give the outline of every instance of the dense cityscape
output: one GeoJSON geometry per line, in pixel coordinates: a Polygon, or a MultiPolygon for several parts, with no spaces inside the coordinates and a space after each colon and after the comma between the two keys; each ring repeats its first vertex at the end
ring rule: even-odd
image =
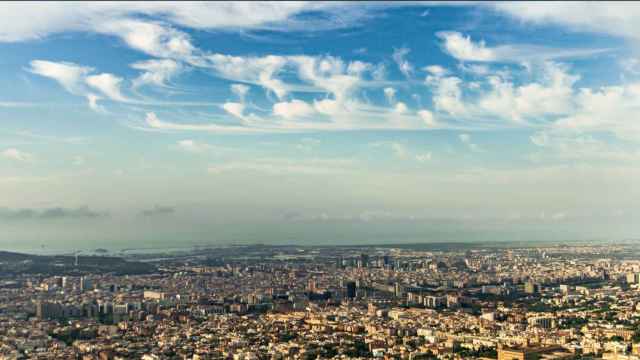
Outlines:
{"type": "Polygon", "coordinates": [[[334,359],[427,360],[640,360],[640,1],[140,1],[0,1],[0,360],[325,360],[334,359]]]}
{"type": "Polygon", "coordinates": [[[0,265],[3,274],[0,292],[0,359],[342,359],[351,358],[432,359],[640,359],[640,262],[635,245],[527,245],[419,244],[398,246],[321,247],[269,246],[262,245],[196,249],[170,254],[142,254],[126,256],[125,267],[109,269],[124,260],[102,254],[50,257],[3,253],[0,265]]]}

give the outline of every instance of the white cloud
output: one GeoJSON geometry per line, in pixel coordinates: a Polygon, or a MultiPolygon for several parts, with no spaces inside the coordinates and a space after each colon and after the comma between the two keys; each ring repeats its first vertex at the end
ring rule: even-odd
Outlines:
{"type": "Polygon", "coordinates": [[[418,115],[427,127],[436,127],[437,123],[432,112],[428,110],[424,109],[417,112],[418,115]]]}
{"type": "Polygon", "coordinates": [[[231,88],[232,93],[233,93],[238,97],[241,102],[244,102],[247,95],[250,89],[249,86],[242,84],[232,84],[230,88],[231,88]]]}
{"type": "Polygon", "coordinates": [[[400,48],[398,49],[394,49],[394,52],[392,56],[393,59],[397,65],[400,71],[405,77],[410,78],[414,71],[413,65],[405,58],[411,50],[407,48],[400,48]]]}
{"type": "Polygon", "coordinates": [[[389,150],[393,156],[399,159],[406,160],[415,160],[416,162],[423,163],[432,160],[432,153],[430,152],[416,153],[413,151],[406,145],[402,143],[394,141],[382,141],[371,143],[368,145],[375,148],[384,148],[389,150]]]}
{"type": "Polygon", "coordinates": [[[118,36],[132,48],[153,56],[169,58],[187,59],[194,53],[195,48],[192,44],[189,36],[185,33],[158,23],[127,19],[108,21],[96,24],[95,30],[98,32],[118,36]]]}
{"type": "Polygon", "coordinates": [[[298,68],[298,74],[301,80],[305,81],[325,92],[334,96],[335,100],[342,104],[347,101],[353,93],[362,83],[362,74],[355,75],[347,73],[348,66],[339,58],[330,56],[324,57],[294,56],[289,58],[298,68]]]}
{"type": "Polygon", "coordinates": [[[491,5],[498,10],[504,12],[515,18],[529,22],[541,24],[559,24],[577,31],[586,31],[603,33],[632,38],[636,39],[640,38],[640,6],[632,2],[556,2],[547,4],[532,2],[498,2],[491,5]]]}
{"type": "Polygon", "coordinates": [[[80,95],[84,92],[82,83],[85,76],[93,70],[92,68],[78,65],[73,63],[63,62],[54,62],[42,60],[34,60],[30,62],[29,71],[35,74],[50,78],[56,81],[68,91],[73,94],[80,95]]]}
{"type": "Polygon", "coordinates": [[[436,110],[444,112],[454,116],[464,116],[467,112],[467,108],[462,99],[462,91],[461,87],[462,81],[460,78],[454,76],[444,77],[427,76],[426,82],[433,90],[433,94],[432,99],[436,110]]]}
{"type": "Polygon", "coordinates": [[[102,99],[101,97],[92,93],[90,93],[86,95],[86,97],[88,102],[88,106],[93,110],[99,112],[104,112],[105,110],[102,106],[98,104],[98,101],[102,99]]]}
{"type": "Polygon", "coordinates": [[[439,65],[430,65],[423,68],[423,69],[429,73],[434,76],[443,76],[447,74],[449,72],[445,68],[439,65]]]}
{"type": "Polygon", "coordinates": [[[309,56],[290,56],[286,60],[288,69],[297,70],[297,75],[300,83],[286,86],[290,88],[296,88],[301,91],[321,93],[325,94],[324,99],[313,99],[313,108],[324,117],[323,121],[302,123],[295,124],[299,128],[326,130],[355,129],[370,126],[378,128],[391,125],[378,122],[388,110],[380,108],[362,102],[356,97],[359,89],[370,84],[376,86],[375,73],[378,66],[358,65],[364,71],[350,71],[354,62],[347,63],[336,57],[330,56],[313,57],[309,56]]]}
{"type": "Polygon", "coordinates": [[[227,112],[235,117],[242,119],[244,118],[244,114],[245,106],[243,103],[233,102],[228,102],[223,104],[223,109],[227,112]]]}
{"type": "Polygon", "coordinates": [[[565,58],[584,57],[608,51],[608,49],[551,48],[542,46],[523,44],[518,44],[502,45],[494,47],[487,47],[484,41],[474,42],[470,37],[457,32],[439,32],[437,36],[443,40],[443,48],[448,54],[461,61],[484,62],[511,62],[520,63],[534,61],[540,61],[565,58]]]}
{"type": "Polygon", "coordinates": [[[177,145],[179,149],[189,152],[196,153],[200,153],[205,152],[211,149],[210,145],[205,143],[199,142],[189,139],[184,139],[186,140],[181,140],[177,142],[177,145]]]}
{"type": "MultiPolygon", "coordinates": [[[[377,72],[381,67],[359,61],[345,62],[340,58],[329,56],[281,56],[271,55],[260,57],[244,57],[215,54],[187,55],[183,60],[194,66],[212,69],[218,77],[241,82],[231,86],[232,92],[238,96],[239,102],[227,102],[221,106],[225,111],[235,117],[242,119],[245,127],[258,126],[262,131],[285,130],[295,129],[302,130],[323,130],[356,129],[364,127],[377,128],[409,128],[421,123],[415,114],[409,115],[407,104],[394,101],[392,113],[403,117],[394,117],[391,121],[383,118],[390,113],[388,109],[360,101],[356,96],[359,89],[365,86],[379,86],[377,72]],[[277,102],[273,107],[275,116],[283,118],[309,117],[315,113],[323,117],[322,121],[297,124],[278,124],[277,118],[264,118],[265,124],[248,124],[251,117],[257,120],[256,114],[246,115],[246,95],[248,90],[247,83],[260,85],[281,99],[292,91],[298,91],[327,94],[324,99],[315,99],[311,102],[295,99],[277,102]],[[286,69],[287,72],[294,71],[298,78],[291,83],[286,83],[279,78],[279,74],[286,69]]],[[[93,74],[85,73],[75,80],[78,94],[87,97],[90,107],[97,111],[105,111],[98,103],[103,96],[112,100],[133,103],[145,103],[125,96],[122,89],[123,79],[112,74],[93,74]],[[100,96],[92,91],[99,91],[100,96]]],[[[181,63],[172,59],[155,59],[132,64],[133,68],[145,71],[131,82],[133,88],[150,83],[164,87],[169,78],[181,69],[181,63]]],[[[145,48],[155,47],[158,42],[157,37],[152,36],[145,48]]],[[[146,42],[139,39],[141,48],[146,42]]],[[[205,126],[206,131],[211,131],[212,127],[205,126]]]]}
{"type": "Polygon", "coordinates": [[[0,4],[0,41],[23,41],[41,38],[52,34],[67,31],[91,31],[105,22],[127,20],[140,15],[160,21],[184,27],[207,30],[220,29],[228,30],[262,29],[280,30],[289,28],[304,31],[311,31],[324,28],[328,29],[349,26],[367,14],[366,8],[323,2],[284,2],[280,3],[262,2],[243,3],[239,2],[164,2],[154,3],[133,1],[125,4],[116,2],[92,3],[42,3],[35,7],[24,4],[7,2],[0,4]],[[320,21],[300,21],[291,17],[306,11],[317,11],[327,15],[320,21]]]}
{"type": "Polygon", "coordinates": [[[622,148],[619,144],[614,144],[598,139],[591,135],[583,135],[562,131],[545,130],[537,132],[530,136],[530,141],[543,151],[533,153],[530,157],[533,161],[554,160],[579,160],[590,161],[595,160],[618,161],[635,161],[640,160],[640,151],[622,148]]]}
{"type": "Polygon", "coordinates": [[[300,100],[294,99],[289,102],[280,102],[273,105],[273,114],[284,118],[288,120],[299,118],[304,118],[314,114],[315,112],[314,108],[306,102],[300,100]]]}
{"type": "MultiPolygon", "coordinates": [[[[406,104],[396,100],[397,90],[388,86],[383,89],[393,109],[358,99],[361,94],[366,101],[366,93],[357,91],[367,87],[380,88],[390,83],[377,81],[374,74],[376,66],[360,62],[346,62],[335,56],[281,56],[243,57],[215,54],[203,56],[194,63],[212,69],[218,76],[241,82],[232,85],[232,91],[241,101],[225,103],[222,107],[228,113],[243,120],[241,128],[259,131],[293,131],[357,129],[453,127],[460,129],[500,126],[551,124],[560,116],[564,120],[553,126],[573,126],[569,116],[574,112],[576,102],[574,85],[579,77],[570,73],[566,67],[552,62],[532,63],[524,75],[536,80],[531,82],[513,81],[513,77],[521,80],[523,74],[507,68],[488,75],[489,67],[475,64],[465,65],[461,71],[486,74],[471,82],[465,82],[458,76],[449,75],[450,71],[435,65],[424,69],[430,73],[425,82],[432,89],[433,113],[428,110],[411,111],[406,104]],[[309,102],[297,99],[275,101],[272,114],[257,121],[249,121],[255,114],[245,115],[247,83],[260,85],[280,98],[294,95],[299,92],[324,93],[324,98],[315,98],[309,102]],[[297,118],[316,121],[282,122],[281,118],[288,119],[297,118]],[[281,73],[287,75],[287,83],[280,78],[281,73]],[[315,113],[319,118],[310,119],[315,113]],[[291,75],[298,75],[295,81],[291,75]]],[[[194,126],[211,132],[216,126],[194,126]]],[[[228,127],[217,125],[223,131],[229,131],[228,127]]],[[[181,124],[175,124],[175,129],[185,128],[181,124]]]]}
{"type": "Polygon", "coordinates": [[[9,148],[4,150],[1,154],[4,158],[20,162],[29,162],[33,161],[34,157],[32,154],[19,150],[15,148],[9,148]]]}
{"type": "MultiPolygon", "coordinates": [[[[414,112],[403,102],[397,102],[397,89],[372,79],[376,66],[359,62],[346,62],[334,56],[286,56],[240,57],[215,54],[203,56],[204,62],[198,66],[210,67],[220,76],[242,82],[231,85],[231,90],[241,101],[225,103],[222,107],[226,112],[242,120],[242,124],[236,128],[220,125],[172,124],[171,129],[201,129],[205,131],[261,131],[259,132],[399,128],[447,128],[468,129],[497,126],[541,125],[559,127],[577,127],[571,116],[578,109],[574,87],[578,77],[568,71],[568,67],[552,62],[532,63],[524,74],[507,67],[489,75],[490,67],[474,64],[464,65],[458,70],[483,75],[471,82],[465,82],[458,76],[449,75],[450,71],[435,65],[423,68],[430,73],[425,82],[432,89],[433,112],[425,109],[414,112]],[[247,83],[261,85],[278,96],[293,95],[299,92],[324,93],[326,97],[305,101],[293,98],[287,101],[274,101],[272,116],[258,119],[255,114],[246,115],[245,99],[248,89],[247,83]],[[358,90],[367,87],[382,88],[392,108],[385,107],[360,100],[358,90]],[[284,72],[297,75],[297,79],[284,81],[278,77],[284,72]],[[521,79],[523,75],[535,80],[530,82],[514,82],[513,78],[521,79]],[[303,119],[295,122],[281,122],[282,119],[303,119]]],[[[473,143],[469,148],[479,152],[479,147],[473,143]]],[[[582,129],[588,123],[580,121],[582,129]]]]}
{"type": "Polygon", "coordinates": [[[640,83],[631,83],[626,85],[616,86],[606,86],[596,90],[588,88],[581,89],[575,97],[575,110],[553,123],[553,128],[575,131],[591,131],[612,133],[620,138],[632,140],[640,140],[640,124],[637,120],[640,109],[640,83]]]}
{"type": "Polygon", "coordinates": [[[98,90],[111,99],[116,101],[125,102],[129,101],[121,92],[120,85],[123,79],[114,75],[106,73],[101,73],[103,74],[87,76],[85,80],[88,85],[98,90]]]}
{"type": "MultiPolygon", "coordinates": [[[[148,128],[154,130],[177,131],[201,131],[225,133],[242,133],[261,132],[268,131],[265,129],[258,129],[246,126],[232,125],[222,125],[210,123],[204,124],[180,123],[168,122],[160,120],[155,113],[151,112],[146,114],[145,123],[148,128]]],[[[145,127],[140,129],[146,129],[145,127]]]]}
{"type": "Polygon", "coordinates": [[[322,100],[314,100],[314,109],[320,113],[327,115],[332,116],[338,115],[343,109],[342,104],[335,100],[329,99],[324,99],[322,100]]]}
{"type": "Polygon", "coordinates": [[[387,101],[391,104],[395,103],[396,90],[393,88],[391,87],[387,87],[383,89],[385,97],[386,97],[387,101]]]}
{"type": "Polygon", "coordinates": [[[620,62],[621,67],[627,72],[631,74],[638,75],[640,74],[640,59],[638,58],[628,58],[630,59],[625,59],[620,62]]]}
{"type": "MultiPolygon", "coordinates": [[[[317,92],[326,94],[325,99],[315,99],[311,102],[295,99],[276,102],[273,106],[273,117],[260,118],[260,121],[250,121],[245,113],[246,107],[244,103],[247,87],[243,84],[232,84],[232,91],[240,98],[240,102],[227,102],[222,107],[228,113],[243,120],[243,125],[261,131],[283,131],[334,130],[369,128],[403,128],[424,127],[424,122],[415,114],[411,114],[407,104],[393,100],[393,110],[361,101],[356,97],[358,89],[369,84],[377,84],[374,73],[378,67],[360,62],[345,62],[340,58],[329,56],[314,57],[308,56],[288,56],[238,57],[216,54],[203,57],[209,61],[208,65],[225,78],[264,86],[273,90],[280,98],[291,91],[317,92]],[[294,83],[284,83],[275,76],[285,69],[289,73],[294,69],[299,81],[294,83]],[[279,118],[290,120],[295,118],[309,121],[283,122],[279,118]],[[321,119],[311,119],[315,113],[321,119]]],[[[387,89],[386,94],[390,95],[391,90],[387,89]]],[[[251,116],[257,120],[256,114],[251,116]]]]}
{"type": "Polygon", "coordinates": [[[97,75],[89,75],[93,70],[93,68],[66,62],[56,62],[41,60],[32,60],[30,64],[29,72],[55,80],[66,90],[72,94],[85,97],[88,102],[88,106],[95,111],[104,111],[104,108],[97,103],[103,98],[93,93],[88,87],[95,89],[114,101],[128,102],[132,101],[124,96],[119,88],[123,80],[112,74],[104,73],[97,75]]]}
{"type": "Polygon", "coordinates": [[[366,72],[371,71],[372,71],[373,67],[371,64],[356,60],[350,63],[349,64],[347,68],[347,73],[358,76],[360,76],[366,72]]]}
{"type": "Polygon", "coordinates": [[[452,56],[459,60],[468,61],[493,61],[496,59],[496,55],[492,49],[486,47],[484,41],[474,43],[469,36],[465,36],[458,32],[442,32],[437,35],[444,40],[444,49],[452,56]]]}
{"type": "Polygon", "coordinates": [[[477,126],[504,126],[549,125],[561,117],[574,113],[576,109],[576,92],[575,85],[580,77],[570,71],[567,66],[554,62],[546,61],[531,65],[525,75],[532,78],[531,82],[521,81],[515,82],[512,78],[522,78],[522,74],[507,69],[483,76],[478,81],[464,82],[461,78],[454,76],[440,76],[428,75],[425,81],[432,91],[432,101],[439,118],[470,127],[477,126]]]}
{"type": "Polygon", "coordinates": [[[498,76],[488,76],[491,91],[483,95],[478,102],[478,106],[483,110],[503,118],[516,121],[522,121],[527,118],[539,118],[545,116],[566,114],[572,110],[573,86],[579,77],[568,73],[566,68],[557,64],[546,62],[543,67],[542,73],[544,78],[540,84],[536,82],[518,86],[498,76]]]}
{"type": "Polygon", "coordinates": [[[487,65],[477,64],[470,64],[460,63],[458,66],[459,69],[465,72],[466,72],[479,76],[485,76],[489,74],[490,73],[490,69],[487,65]]]}
{"type": "Polygon", "coordinates": [[[218,76],[231,80],[259,85],[272,92],[281,100],[288,92],[288,90],[283,82],[275,77],[279,71],[286,65],[287,61],[286,57],[272,55],[264,57],[245,57],[216,54],[205,56],[207,63],[202,66],[209,66],[216,72],[218,76]]]}
{"type": "Polygon", "coordinates": [[[397,102],[394,108],[394,112],[397,114],[404,114],[408,112],[409,110],[405,103],[401,102],[397,102]]]}
{"type": "Polygon", "coordinates": [[[333,99],[314,100],[314,106],[320,113],[328,113],[338,109],[344,109],[346,103],[350,101],[354,92],[365,83],[364,76],[369,75],[373,77],[378,68],[370,64],[359,61],[346,63],[339,58],[330,56],[317,57],[307,56],[286,56],[270,55],[262,57],[245,57],[215,54],[203,56],[203,62],[197,65],[211,68],[215,71],[216,75],[226,79],[261,86],[281,100],[292,91],[317,92],[332,95],[333,99]],[[296,71],[299,81],[292,83],[287,83],[278,78],[279,73],[286,71],[296,71]]]}
{"type": "Polygon", "coordinates": [[[426,162],[431,160],[432,158],[432,153],[430,152],[426,152],[428,153],[418,154],[415,157],[418,162],[426,162]]]}
{"type": "Polygon", "coordinates": [[[134,69],[143,71],[143,73],[135,79],[133,81],[133,87],[136,88],[145,85],[153,85],[163,87],[167,87],[172,78],[184,70],[184,66],[180,63],[171,59],[151,59],[149,60],[137,62],[130,65],[134,69]]]}

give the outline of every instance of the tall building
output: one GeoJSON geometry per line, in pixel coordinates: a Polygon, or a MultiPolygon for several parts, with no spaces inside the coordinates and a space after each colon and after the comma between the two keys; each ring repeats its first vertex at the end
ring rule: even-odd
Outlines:
{"type": "Polygon", "coordinates": [[[394,286],[394,296],[398,298],[402,297],[403,295],[403,290],[404,290],[401,284],[397,282],[396,282],[394,286]]]}
{"type": "Polygon", "coordinates": [[[366,254],[362,253],[360,256],[360,258],[358,260],[358,267],[360,268],[364,268],[368,267],[369,263],[369,256],[366,254]]]}
{"type": "Polygon", "coordinates": [[[36,301],[36,316],[40,319],[52,319],[62,317],[63,313],[61,305],[59,304],[46,301],[36,301]]]}
{"type": "Polygon", "coordinates": [[[345,285],[346,297],[352,299],[356,297],[356,288],[357,290],[356,282],[352,281],[349,281],[345,283],[345,285]]]}
{"type": "Polygon", "coordinates": [[[123,315],[128,313],[129,309],[129,304],[127,303],[119,303],[113,305],[113,312],[114,314],[123,315]]]}
{"type": "Polygon", "coordinates": [[[92,288],[92,284],[91,279],[88,278],[84,276],[83,275],[80,279],[80,290],[84,292],[85,291],[90,291],[92,288]]]}
{"type": "Polygon", "coordinates": [[[383,266],[388,268],[391,263],[391,259],[389,255],[384,255],[383,258],[383,266]]]}

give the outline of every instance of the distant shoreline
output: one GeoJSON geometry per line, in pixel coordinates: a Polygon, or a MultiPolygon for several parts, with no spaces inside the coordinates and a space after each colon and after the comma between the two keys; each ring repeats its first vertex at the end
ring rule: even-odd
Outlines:
{"type": "Polygon", "coordinates": [[[290,243],[276,244],[253,243],[217,244],[197,244],[186,246],[155,246],[120,248],[107,249],[103,248],[89,249],[65,249],[29,248],[22,249],[18,248],[12,249],[6,248],[0,249],[0,251],[5,251],[31,255],[51,256],[58,255],[73,255],[77,253],[81,256],[107,256],[126,257],[140,255],[168,254],[166,255],[191,254],[196,251],[209,250],[236,247],[296,248],[385,248],[437,250],[465,249],[538,247],[543,246],[559,247],[564,246],[631,245],[640,244],[639,239],[630,239],[605,241],[598,239],[590,240],[567,240],[560,242],[553,240],[525,241],[512,241],[506,240],[490,242],[459,241],[445,242],[441,241],[435,242],[401,242],[339,244],[294,244],[290,243]]]}

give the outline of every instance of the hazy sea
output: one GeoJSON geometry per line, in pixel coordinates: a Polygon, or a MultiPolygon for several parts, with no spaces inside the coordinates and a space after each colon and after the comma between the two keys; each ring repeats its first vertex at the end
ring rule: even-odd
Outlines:
{"type": "Polygon", "coordinates": [[[44,254],[69,254],[80,250],[87,254],[95,253],[98,248],[113,254],[176,252],[189,251],[198,247],[213,247],[254,244],[279,245],[353,245],[449,242],[531,242],[554,243],[585,241],[606,242],[627,240],[634,237],[633,232],[620,227],[614,228],[593,227],[588,225],[561,227],[537,224],[521,225],[485,223],[425,222],[416,221],[396,222],[339,222],[315,223],[296,222],[284,224],[251,224],[222,226],[216,229],[193,229],[189,231],[167,231],[149,234],[137,233],[113,235],[102,231],[85,231],[82,235],[71,238],[61,235],[48,237],[42,236],[33,238],[23,237],[17,240],[5,234],[0,236],[0,250],[44,254]]]}

